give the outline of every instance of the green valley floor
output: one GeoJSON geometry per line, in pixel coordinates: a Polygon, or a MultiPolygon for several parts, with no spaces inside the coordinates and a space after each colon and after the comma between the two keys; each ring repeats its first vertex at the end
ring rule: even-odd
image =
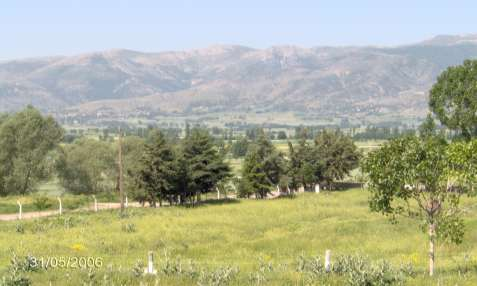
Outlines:
{"type": "Polygon", "coordinates": [[[333,263],[345,265],[350,258],[354,264],[376,264],[372,277],[382,277],[375,273],[377,268],[384,273],[382,283],[401,283],[405,285],[475,285],[477,275],[477,199],[466,199],[466,233],[462,245],[438,244],[436,261],[437,273],[431,280],[426,274],[428,260],[426,235],[422,232],[418,222],[404,219],[393,225],[386,217],[369,211],[366,191],[356,189],[345,191],[300,194],[296,197],[262,201],[254,200],[230,200],[205,202],[198,207],[130,208],[125,216],[120,216],[118,210],[70,213],[64,215],[26,221],[0,222],[0,279],[26,278],[36,285],[141,285],[360,285],[358,280],[368,276],[339,270],[335,273],[324,273],[322,266],[326,249],[331,250],[333,263]],[[157,276],[143,276],[149,250],[154,253],[157,276]],[[399,280],[386,279],[388,267],[401,270],[399,280]],[[390,265],[381,262],[384,258],[390,265]]]}

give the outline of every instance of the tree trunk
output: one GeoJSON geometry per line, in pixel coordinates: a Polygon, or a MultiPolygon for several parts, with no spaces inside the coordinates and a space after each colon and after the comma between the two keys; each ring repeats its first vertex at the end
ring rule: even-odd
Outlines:
{"type": "Polygon", "coordinates": [[[432,276],[433,276],[434,272],[435,256],[435,230],[436,226],[435,223],[431,223],[429,226],[429,275],[432,276]]]}

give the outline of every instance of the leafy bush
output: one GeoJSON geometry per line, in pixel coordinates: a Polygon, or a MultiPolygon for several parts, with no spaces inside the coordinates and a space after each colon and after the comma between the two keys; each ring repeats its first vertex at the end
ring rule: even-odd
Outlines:
{"type": "Polygon", "coordinates": [[[32,285],[31,280],[24,274],[27,272],[37,271],[39,268],[37,262],[35,264],[36,258],[31,256],[27,256],[23,259],[18,258],[18,257],[14,252],[10,262],[10,266],[8,269],[8,273],[1,278],[0,283],[1,286],[28,286],[32,285]]]}
{"type": "Polygon", "coordinates": [[[145,267],[144,263],[140,260],[137,260],[135,264],[132,269],[132,273],[134,276],[135,277],[140,277],[144,272],[145,267]]]}
{"type": "Polygon", "coordinates": [[[45,196],[38,196],[33,199],[33,204],[35,208],[36,209],[40,211],[45,210],[49,208],[53,205],[52,200],[45,196]]]}
{"type": "Polygon", "coordinates": [[[16,224],[15,226],[15,230],[18,234],[19,233],[23,234],[25,231],[23,224],[16,224]]]}
{"type": "Polygon", "coordinates": [[[198,281],[198,286],[207,285],[214,286],[227,285],[233,280],[238,273],[238,268],[230,266],[226,266],[224,267],[220,267],[212,271],[201,271],[198,281]]]}
{"type": "Polygon", "coordinates": [[[322,260],[318,257],[307,258],[302,256],[298,257],[297,267],[297,271],[308,275],[311,279],[315,281],[330,275],[336,275],[345,279],[347,285],[354,286],[385,286],[398,284],[402,284],[407,277],[414,277],[415,273],[411,265],[403,265],[398,269],[393,268],[390,263],[384,260],[376,262],[372,262],[366,257],[356,255],[352,256],[338,256],[329,273],[326,272],[322,260]]]}

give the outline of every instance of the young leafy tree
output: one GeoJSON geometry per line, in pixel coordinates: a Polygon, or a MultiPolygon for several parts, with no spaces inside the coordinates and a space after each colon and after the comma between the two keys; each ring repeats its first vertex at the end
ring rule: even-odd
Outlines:
{"type": "Polygon", "coordinates": [[[334,180],[341,180],[359,165],[360,154],[356,146],[350,137],[346,136],[338,131],[328,131],[324,130],[315,139],[315,145],[316,155],[322,165],[322,170],[320,167],[321,174],[318,174],[321,176],[320,180],[323,181],[331,188],[334,180]]]}
{"type": "Polygon", "coordinates": [[[467,140],[477,135],[477,60],[466,60],[463,65],[450,67],[441,74],[432,88],[430,92],[430,97],[429,106],[441,123],[451,129],[459,131],[467,140]]]}
{"type": "Polygon", "coordinates": [[[151,136],[151,142],[146,144],[144,152],[141,160],[142,168],[139,172],[139,187],[145,191],[136,195],[143,195],[136,198],[144,201],[148,201],[152,206],[156,206],[157,200],[162,206],[162,200],[167,199],[172,205],[172,203],[177,195],[179,167],[176,156],[172,148],[167,142],[164,133],[157,131],[151,136]]]}
{"type": "Polygon", "coordinates": [[[214,139],[208,134],[207,130],[196,128],[190,130],[188,137],[185,138],[183,144],[182,157],[183,163],[186,167],[185,175],[187,179],[187,192],[192,203],[195,203],[195,198],[198,198],[198,195],[212,191],[214,191],[218,182],[230,176],[230,167],[224,162],[224,155],[219,152],[218,147],[214,145],[214,139]]]}
{"type": "Polygon", "coordinates": [[[63,130],[52,117],[44,117],[33,107],[30,106],[22,111],[7,117],[3,117],[0,127],[0,195],[17,194],[26,194],[33,191],[36,183],[40,180],[46,178],[48,174],[47,169],[47,159],[49,155],[58,145],[61,141],[63,134],[63,130]]]}
{"type": "Polygon", "coordinates": [[[368,176],[369,191],[371,192],[370,203],[370,210],[388,215],[395,220],[398,215],[403,215],[421,220],[428,230],[429,246],[429,274],[433,276],[435,259],[435,245],[438,238],[445,239],[455,243],[460,243],[463,235],[463,226],[459,204],[459,198],[475,185],[477,158],[473,152],[477,152],[477,144],[470,146],[459,144],[448,147],[444,139],[433,137],[418,138],[414,136],[395,139],[385,144],[378,150],[372,152],[362,163],[362,169],[368,176]]]}

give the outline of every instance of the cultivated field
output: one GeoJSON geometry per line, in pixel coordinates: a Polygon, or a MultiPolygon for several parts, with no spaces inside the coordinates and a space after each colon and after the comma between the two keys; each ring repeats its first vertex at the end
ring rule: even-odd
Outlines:
{"type": "MultiPolygon", "coordinates": [[[[406,273],[416,273],[404,276],[405,285],[474,285],[477,280],[477,248],[474,243],[477,239],[476,199],[469,199],[464,202],[468,211],[466,218],[466,233],[463,244],[458,246],[439,244],[437,254],[437,275],[431,279],[426,276],[427,256],[427,245],[426,236],[418,231],[419,225],[413,221],[403,220],[393,225],[383,216],[369,212],[366,191],[356,189],[347,191],[316,194],[302,194],[293,199],[288,198],[262,201],[249,200],[227,201],[208,201],[196,208],[168,207],[155,209],[143,208],[130,208],[126,217],[120,218],[118,210],[95,213],[68,213],[62,216],[30,221],[0,223],[0,265],[7,266],[14,252],[22,261],[27,254],[43,262],[80,257],[91,257],[102,261],[101,267],[86,269],[52,267],[21,273],[33,280],[35,285],[140,285],[207,285],[335,285],[344,285],[354,278],[347,274],[326,274],[321,271],[322,260],[314,264],[311,258],[317,256],[322,259],[326,249],[332,250],[332,263],[341,255],[355,255],[366,256],[374,263],[386,258],[396,270],[406,264],[406,273]],[[158,276],[144,277],[134,275],[143,271],[148,251],[155,252],[158,276]]],[[[0,273],[7,273],[5,266],[0,273]]]]}

